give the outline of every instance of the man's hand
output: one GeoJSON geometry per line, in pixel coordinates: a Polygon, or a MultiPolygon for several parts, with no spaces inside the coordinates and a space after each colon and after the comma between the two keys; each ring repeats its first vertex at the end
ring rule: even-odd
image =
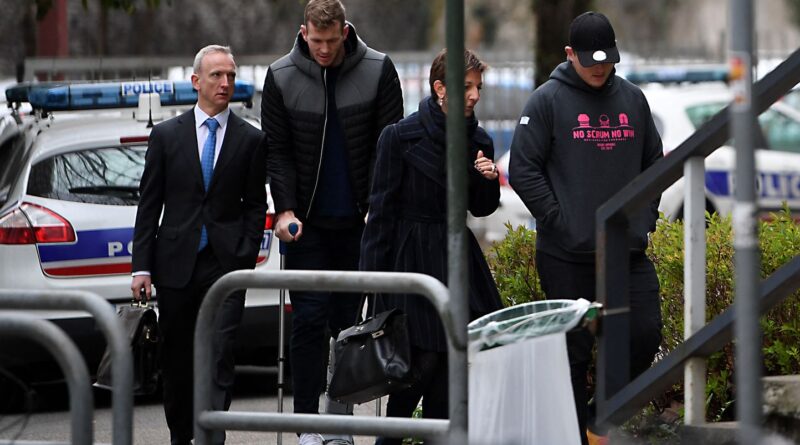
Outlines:
{"type": "Polygon", "coordinates": [[[145,302],[150,301],[152,294],[152,284],[150,275],[137,275],[133,276],[131,288],[133,297],[134,300],[139,301],[141,300],[141,291],[144,290],[145,302]]]}
{"type": "Polygon", "coordinates": [[[298,240],[302,236],[303,230],[303,226],[299,219],[296,218],[293,210],[286,210],[277,215],[275,226],[275,234],[278,239],[284,242],[290,242],[298,240]],[[293,223],[297,225],[297,231],[293,237],[289,230],[289,225],[293,223]]]}

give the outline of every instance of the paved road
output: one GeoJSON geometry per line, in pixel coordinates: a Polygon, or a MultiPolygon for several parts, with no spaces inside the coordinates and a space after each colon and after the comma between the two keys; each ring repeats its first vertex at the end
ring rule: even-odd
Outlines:
{"type": "MultiPolygon", "coordinates": [[[[134,444],[139,445],[168,444],[170,439],[160,403],[151,402],[146,404],[137,404],[134,414],[134,444]]],[[[28,440],[66,441],[70,438],[69,416],[67,411],[33,414],[19,439],[23,441],[28,440]]],[[[233,445],[256,444],[277,444],[277,433],[249,432],[232,431],[227,434],[226,444],[233,445]]],[[[231,409],[237,411],[249,411],[276,412],[277,401],[274,397],[265,397],[238,399],[234,401],[231,409]]],[[[95,441],[101,443],[110,443],[112,435],[111,430],[111,409],[106,407],[95,410],[95,441]]],[[[374,439],[369,437],[356,437],[356,444],[365,445],[373,443],[374,439]]],[[[286,433],[282,442],[287,445],[297,444],[294,435],[286,433]]],[[[18,429],[14,428],[0,435],[0,439],[11,439],[18,429]]],[[[374,405],[364,412],[358,412],[364,415],[374,414],[374,405]]],[[[6,418],[3,423],[7,423],[10,418],[6,418]]]]}
{"type": "MultiPolygon", "coordinates": [[[[21,422],[11,426],[12,422],[23,420],[25,416],[18,414],[0,414],[0,441],[14,439],[22,441],[68,441],[70,437],[70,418],[63,395],[50,395],[50,399],[60,399],[50,403],[52,411],[35,413],[27,419],[27,423],[18,437],[21,422]]],[[[136,401],[134,413],[134,445],[169,444],[169,435],[160,401],[152,399],[136,401]]],[[[277,412],[277,399],[274,382],[265,383],[255,376],[239,376],[236,394],[230,410],[240,411],[277,412]]],[[[111,443],[111,410],[107,398],[98,393],[98,400],[94,418],[94,427],[95,441],[99,443],[111,443]]],[[[277,445],[277,433],[249,432],[228,432],[226,443],[230,445],[258,444],[277,445]]],[[[360,415],[375,415],[375,404],[356,406],[356,413],[360,415]]],[[[365,445],[374,443],[373,437],[356,437],[356,445],[365,445]]],[[[294,434],[284,433],[283,444],[292,445],[297,443],[294,434]]],[[[291,410],[292,400],[290,395],[284,399],[284,408],[291,410]]],[[[56,393],[62,393],[66,389],[58,389],[56,393]]],[[[274,380],[274,376],[265,378],[274,380]]]]}
{"type": "MultiPolygon", "coordinates": [[[[21,424],[26,416],[19,414],[0,414],[0,441],[15,439],[22,441],[50,441],[67,442],[70,437],[70,419],[66,400],[66,388],[61,387],[47,395],[48,404],[43,412],[32,413],[20,433],[21,424]]],[[[247,374],[237,376],[237,386],[231,411],[277,412],[277,399],[275,387],[275,376],[247,374]]],[[[169,444],[169,435],[164,418],[161,402],[155,398],[137,399],[134,414],[134,445],[169,444]]],[[[108,393],[97,389],[94,422],[95,443],[111,443],[111,412],[108,393]]],[[[231,431],[227,435],[226,445],[277,444],[277,433],[231,431]]],[[[613,438],[613,443],[621,445],[638,445],[643,443],[617,432],[613,438]]],[[[356,406],[356,415],[375,416],[375,403],[356,406]]],[[[358,436],[355,440],[356,445],[370,445],[375,442],[373,437],[358,436]]],[[[283,445],[293,445],[297,443],[294,433],[283,433],[283,445]]],[[[284,401],[285,410],[292,410],[292,396],[287,396],[284,401]]]]}

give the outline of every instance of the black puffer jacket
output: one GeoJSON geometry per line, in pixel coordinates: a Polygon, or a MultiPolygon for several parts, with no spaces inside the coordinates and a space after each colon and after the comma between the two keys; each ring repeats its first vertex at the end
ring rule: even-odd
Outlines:
{"type": "MultiPolygon", "coordinates": [[[[264,84],[261,111],[262,127],[267,135],[267,171],[276,212],[294,210],[297,217],[304,221],[308,218],[318,183],[326,121],[326,95],[325,70],[310,56],[307,44],[299,32],[293,48],[290,53],[270,65],[264,84]]],[[[403,115],[402,93],[396,69],[388,56],[371,49],[358,37],[352,25],[347,23],[350,28],[345,45],[345,58],[341,66],[336,84],[336,104],[345,138],[349,167],[349,177],[358,209],[364,215],[367,210],[367,203],[377,140],[383,128],[401,119],[403,115]]]]}

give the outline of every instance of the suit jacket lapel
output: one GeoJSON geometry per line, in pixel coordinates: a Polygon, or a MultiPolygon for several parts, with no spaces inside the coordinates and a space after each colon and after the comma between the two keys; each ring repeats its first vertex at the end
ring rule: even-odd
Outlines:
{"type": "Polygon", "coordinates": [[[202,168],[201,168],[198,144],[197,139],[197,132],[195,127],[194,110],[190,109],[189,111],[177,117],[179,123],[178,132],[178,141],[180,141],[181,151],[184,155],[186,159],[186,164],[190,173],[202,190],[203,186],[202,168]]]}
{"type": "Polygon", "coordinates": [[[209,189],[213,188],[215,184],[225,168],[235,156],[241,145],[240,140],[242,136],[241,125],[249,125],[231,111],[230,112],[227,125],[219,155],[213,171],[212,178],[209,189]]]}

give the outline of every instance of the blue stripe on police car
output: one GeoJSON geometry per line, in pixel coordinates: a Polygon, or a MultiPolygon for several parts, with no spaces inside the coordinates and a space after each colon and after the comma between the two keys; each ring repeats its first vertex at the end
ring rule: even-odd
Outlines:
{"type": "MultiPolygon", "coordinates": [[[[760,198],[785,200],[787,201],[800,199],[800,172],[759,172],[756,176],[756,186],[757,194],[760,198]]],[[[705,176],[706,188],[711,195],[722,197],[732,197],[734,189],[734,175],[728,171],[711,170],[706,172],[705,176]]]]}
{"type": "Polygon", "coordinates": [[[42,263],[48,262],[117,257],[130,257],[132,248],[133,227],[123,228],[80,231],[76,232],[76,242],[68,244],[59,244],[37,245],[42,263]]]}

